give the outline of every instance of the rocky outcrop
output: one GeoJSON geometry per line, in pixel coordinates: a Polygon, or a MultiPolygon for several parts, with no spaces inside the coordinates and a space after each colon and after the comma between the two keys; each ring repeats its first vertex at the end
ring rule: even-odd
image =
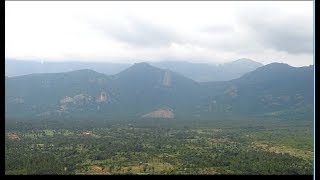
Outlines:
{"type": "Polygon", "coordinates": [[[107,100],[107,96],[106,92],[102,92],[99,94],[101,95],[96,98],[96,102],[99,103],[107,102],[108,98],[107,100]]]}
{"type": "Polygon", "coordinates": [[[165,71],[162,83],[163,87],[164,86],[170,87],[171,85],[171,75],[170,71],[165,71]]]}
{"type": "Polygon", "coordinates": [[[78,105],[82,105],[91,101],[92,99],[92,97],[88,95],[84,94],[79,94],[72,97],[66,96],[66,97],[60,100],[60,104],[62,105],[71,104],[78,105]]]}
{"type": "Polygon", "coordinates": [[[19,97],[15,98],[13,100],[14,103],[19,104],[23,104],[24,103],[24,99],[19,97]]]}
{"type": "Polygon", "coordinates": [[[94,102],[92,97],[86,94],[79,94],[72,97],[66,96],[66,97],[60,100],[60,107],[58,111],[59,114],[63,113],[61,112],[66,112],[67,110],[81,106],[87,105],[88,104],[92,104],[90,103],[94,102]]]}
{"type": "Polygon", "coordinates": [[[146,114],[141,117],[145,118],[157,118],[172,119],[174,118],[174,114],[172,109],[161,109],[154,111],[146,114]]]}
{"type": "Polygon", "coordinates": [[[238,88],[237,87],[233,85],[234,86],[229,87],[224,93],[232,98],[234,98],[238,97],[238,88]]]}

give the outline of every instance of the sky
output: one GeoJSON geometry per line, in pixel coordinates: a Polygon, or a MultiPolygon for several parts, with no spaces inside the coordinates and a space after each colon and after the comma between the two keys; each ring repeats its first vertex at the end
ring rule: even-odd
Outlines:
{"type": "Polygon", "coordinates": [[[78,61],[101,62],[132,63],[146,61],[161,61],[165,60],[184,61],[203,63],[223,63],[233,61],[242,58],[248,58],[264,64],[275,62],[287,63],[292,66],[301,66],[313,64],[313,1],[244,1],[240,2],[230,1],[153,1],[149,2],[143,1],[135,1],[131,2],[125,1],[46,1],[42,2],[32,1],[27,2],[19,1],[5,1],[5,59],[34,60],[43,62],[60,61],[78,61]]]}

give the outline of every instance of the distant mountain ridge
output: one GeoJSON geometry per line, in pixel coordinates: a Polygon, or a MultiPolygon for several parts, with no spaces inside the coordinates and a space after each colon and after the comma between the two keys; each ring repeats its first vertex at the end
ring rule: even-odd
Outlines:
{"type": "Polygon", "coordinates": [[[29,61],[19,60],[7,59],[5,62],[5,72],[6,76],[17,76],[38,73],[58,73],[78,70],[85,69],[89,69],[102,73],[109,75],[115,74],[131,66],[130,64],[114,63],[107,63],[91,62],[93,63],[87,62],[49,62],[29,61]]]}
{"type": "Polygon", "coordinates": [[[151,63],[151,65],[164,69],[169,69],[173,71],[181,74],[194,80],[199,82],[220,81],[226,81],[238,78],[244,74],[252,71],[259,67],[263,66],[263,64],[256,62],[252,60],[243,58],[238,60],[222,64],[216,64],[194,63],[185,62],[171,61],[166,61],[154,63],[151,63]]]}
{"type": "Polygon", "coordinates": [[[146,63],[137,63],[117,74],[110,76],[87,69],[61,73],[33,74],[29,75],[5,78],[5,111],[6,117],[17,117],[21,118],[28,117],[89,117],[93,119],[98,117],[107,118],[123,118],[166,117],[180,119],[187,118],[212,119],[226,116],[244,116],[257,115],[276,116],[283,115],[287,116],[297,114],[302,117],[310,117],[313,113],[313,66],[296,68],[285,64],[274,63],[263,66],[236,79],[220,82],[209,82],[199,83],[171,70],[161,69],[146,63]],[[162,109],[171,109],[168,112],[162,109]]]}
{"type": "MultiPolygon", "coordinates": [[[[214,64],[197,63],[193,63],[181,61],[172,61],[150,62],[150,65],[163,69],[167,69],[199,82],[218,81],[225,81],[238,78],[244,74],[264,65],[249,59],[240,59],[235,61],[218,65],[214,64]]],[[[31,74],[36,73],[55,73],[71,71],[83,69],[91,69],[98,72],[108,75],[114,75],[130,67],[132,64],[110,63],[103,63],[75,62],[47,62],[43,63],[39,62],[29,61],[5,60],[6,65],[5,70],[6,76],[15,76],[31,74]]]]}

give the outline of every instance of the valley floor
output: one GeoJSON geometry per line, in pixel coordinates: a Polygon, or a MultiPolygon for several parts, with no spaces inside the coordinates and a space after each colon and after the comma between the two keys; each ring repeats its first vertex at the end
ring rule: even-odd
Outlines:
{"type": "Polygon", "coordinates": [[[263,127],[259,126],[247,128],[197,127],[173,127],[175,128],[157,126],[153,127],[141,127],[129,123],[127,124],[116,124],[105,126],[85,128],[61,128],[46,126],[38,128],[33,128],[21,126],[12,126],[6,127],[5,154],[5,174],[12,174],[131,174],[309,174],[313,174],[313,150],[312,127],[285,126],[263,127]]]}

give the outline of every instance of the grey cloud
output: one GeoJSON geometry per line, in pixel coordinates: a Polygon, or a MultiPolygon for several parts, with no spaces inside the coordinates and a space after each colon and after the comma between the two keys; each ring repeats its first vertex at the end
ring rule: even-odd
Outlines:
{"type": "Polygon", "coordinates": [[[134,17],[128,17],[129,25],[130,26],[119,23],[115,24],[107,24],[102,26],[94,27],[108,36],[111,36],[114,40],[125,42],[132,45],[141,47],[157,47],[167,45],[171,43],[171,42],[175,42],[179,41],[176,34],[165,27],[161,27],[150,22],[134,17]]]}
{"type": "Polygon", "coordinates": [[[312,17],[290,16],[282,16],[278,13],[273,13],[269,11],[266,13],[258,13],[253,16],[246,14],[246,16],[242,16],[241,21],[246,25],[254,32],[253,35],[256,35],[257,40],[264,46],[267,47],[293,54],[309,53],[309,54],[313,52],[313,36],[312,17]],[[273,15],[277,14],[277,16],[273,15]]]}

